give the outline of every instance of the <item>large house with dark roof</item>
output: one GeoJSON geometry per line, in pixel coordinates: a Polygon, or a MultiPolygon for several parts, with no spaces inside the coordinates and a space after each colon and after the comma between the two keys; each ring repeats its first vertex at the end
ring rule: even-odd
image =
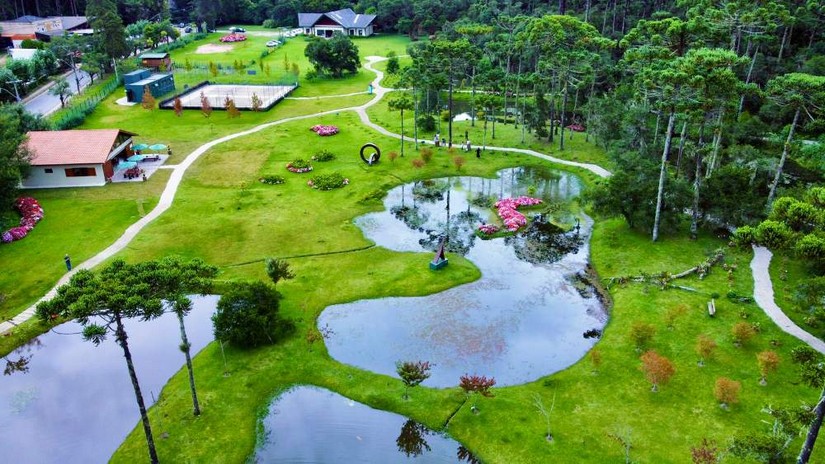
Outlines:
{"type": "Polygon", "coordinates": [[[366,37],[372,35],[374,31],[373,25],[376,15],[362,14],[357,14],[351,9],[347,8],[339,10],[323,13],[298,13],[298,19],[299,27],[302,28],[305,34],[315,36],[327,38],[331,37],[335,32],[350,36],[366,37]]]}
{"type": "Polygon", "coordinates": [[[106,185],[106,180],[114,175],[114,167],[116,162],[131,155],[132,137],[137,134],[117,129],[99,129],[93,130],[37,131],[28,132],[25,146],[31,155],[29,175],[20,183],[22,188],[47,188],[101,186],[106,185]]]}

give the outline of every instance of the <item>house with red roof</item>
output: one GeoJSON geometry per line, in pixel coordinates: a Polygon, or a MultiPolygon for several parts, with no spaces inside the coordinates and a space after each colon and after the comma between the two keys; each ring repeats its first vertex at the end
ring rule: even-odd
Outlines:
{"type": "Polygon", "coordinates": [[[28,131],[25,147],[31,155],[30,162],[31,167],[27,177],[21,181],[21,188],[49,188],[103,186],[113,176],[116,164],[132,155],[131,146],[133,137],[138,134],[118,129],[97,129],[91,130],[36,131],[28,131]]]}
{"type": "Polygon", "coordinates": [[[346,35],[364,37],[372,35],[374,31],[373,26],[376,15],[362,14],[357,14],[349,8],[323,13],[298,13],[298,19],[299,27],[302,28],[306,35],[311,35],[320,37],[329,38],[336,32],[346,35]]]}

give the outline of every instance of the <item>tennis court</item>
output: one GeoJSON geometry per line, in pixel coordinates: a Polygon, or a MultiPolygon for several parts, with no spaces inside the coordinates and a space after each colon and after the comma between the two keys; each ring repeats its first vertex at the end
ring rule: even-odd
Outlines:
{"type": "MultiPolygon", "coordinates": [[[[201,109],[201,95],[207,98],[213,109],[223,109],[227,97],[234,100],[235,106],[239,109],[252,110],[252,95],[256,95],[261,99],[260,110],[268,110],[278,102],[287,96],[297,86],[269,85],[245,85],[211,84],[207,84],[194,87],[178,95],[184,108],[201,109]]],[[[172,109],[174,105],[174,97],[163,101],[160,108],[172,109]]]]}

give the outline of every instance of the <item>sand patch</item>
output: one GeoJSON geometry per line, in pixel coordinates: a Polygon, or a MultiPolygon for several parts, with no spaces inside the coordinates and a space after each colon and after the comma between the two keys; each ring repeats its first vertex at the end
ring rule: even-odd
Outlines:
{"type": "Polygon", "coordinates": [[[195,53],[199,54],[225,53],[230,51],[233,49],[233,45],[227,44],[206,44],[198,47],[195,53]]]}

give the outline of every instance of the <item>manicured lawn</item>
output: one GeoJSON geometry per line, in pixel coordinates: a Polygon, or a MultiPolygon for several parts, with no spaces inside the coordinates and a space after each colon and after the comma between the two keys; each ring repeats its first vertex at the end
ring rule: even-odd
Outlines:
{"type": "MultiPolygon", "coordinates": [[[[452,159],[459,154],[467,161],[459,174],[489,176],[502,167],[545,163],[524,155],[486,152],[482,157],[439,149],[429,164],[417,170],[409,162],[416,155],[410,142],[405,157],[367,168],[356,152],[365,141],[377,143],[385,154],[401,144],[361,125],[352,110],[280,124],[214,147],[189,168],[172,209],[148,226],[119,256],[134,262],[174,254],[201,258],[220,267],[220,281],[266,278],[261,260],[269,256],[287,258],[297,278],[280,283],[283,314],[297,322],[297,333],[279,345],[245,352],[227,346],[225,363],[218,343],[209,344],[194,360],[203,416],[192,418],[187,375],[181,370],[169,381],[150,413],[162,462],[245,462],[253,451],[259,418],[274,395],[291,385],[312,383],[374,407],[397,412],[447,432],[488,463],[621,462],[625,454],[621,439],[631,443],[630,457],[637,462],[690,462],[690,448],[708,437],[724,449],[733,435],[770,431],[769,416],[760,410],[767,405],[795,408],[818,399],[818,391],[799,384],[789,351],[800,343],[779,331],[756,306],[717,299],[718,316],[710,318],[704,308],[712,293],[753,294],[749,251],[725,248],[726,263],[736,265],[732,281],[718,265],[705,279],[690,277],[677,282],[697,291],[668,289],[633,283],[610,288],[614,303],[604,335],[597,346],[603,360],[595,373],[588,357],[566,370],[525,385],[495,389],[495,397],[479,400],[480,415],[472,414],[458,389],[415,388],[410,401],[401,400],[402,382],[332,361],[321,342],[308,343],[318,315],[328,305],[360,299],[431,294],[479,278],[479,272],[469,261],[453,256],[449,267],[437,274],[427,270],[429,253],[396,253],[372,245],[352,222],[353,217],[382,208],[381,193],[397,185],[419,179],[458,174],[452,159]],[[652,323],[657,331],[650,347],[674,361],[677,374],[655,394],[639,369],[639,355],[629,337],[633,323],[652,323]],[[741,402],[724,411],[713,397],[713,384],[720,375],[742,382],[741,402]],[[340,172],[352,182],[342,189],[321,193],[305,184],[314,174],[340,172]],[[338,157],[329,163],[315,163],[312,173],[292,174],[284,166],[296,158],[307,159],[324,148],[338,157]],[[776,349],[781,359],[779,370],[760,387],[756,353],[776,349]],[[732,344],[731,326],[740,321],[759,324],[760,332],[751,343],[739,349],[732,344]],[[698,367],[694,347],[699,334],[711,336],[720,346],[704,368],[698,367]],[[537,394],[547,407],[555,401],[550,425],[555,441],[547,443],[544,419],[533,406],[537,394]],[[332,137],[319,137],[307,129],[317,123],[338,125],[342,132],[332,137]],[[665,322],[665,312],[683,304],[685,311],[670,330],[665,322]],[[256,179],[268,174],[285,176],[285,185],[264,185],[256,179]]],[[[0,257],[21,267],[39,259],[58,278],[64,253],[91,255],[110,243],[118,228],[135,220],[136,198],[156,198],[162,184],[150,182],[116,189],[80,190],[39,192],[48,217],[35,231],[45,241],[32,249],[0,247],[0,257]],[[94,223],[106,219],[115,216],[105,237],[94,238],[94,223]],[[29,255],[35,250],[50,250],[49,256],[29,255]]],[[[217,112],[208,121],[195,111],[178,118],[173,113],[112,106],[109,99],[83,127],[120,127],[140,133],[147,140],[172,143],[175,162],[206,141],[279,118],[360,104],[367,98],[358,96],[340,99],[288,100],[267,113],[246,113],[234,121],[217,112]]],[[[591,241],[592,262],[602,279],[665,271],[676,273],[700,263],[725,243],[708,235],[691,242],[684,233],[651,243],[648,234],[630,230],[619,219],[598,220],[591,241]]],[[[521,129],[497,124],[495,145],[531,148],[561,157],[605,164],[606,156],[577,133],[564,153],[528,135],[521,145],[521,129]]],[[[140,462],[147,458],[143,431],[138,425],[113,457],[113,462],[140,462]]],[[[382,102],[369,110],[375,121],[394,132],[400,127],[399,115],[382,102]]],[[[330,94],[345,93],[360,78],[307,84],[307,96],[327,86],[330,94]]],[[[453,131],[461,141],[465,129],[476,146],[481,140],[482,124],[457,123],[453,131]]],[[[401,47],[403,40],[386,44],[364,38],[366,54],[386,55],[381,47],[401,47]]],[[[800,445],[799,437],[789,446],[793,455],[800,445]]],[[[411,136],[412,123],[404,124],[411,136]]]]}

